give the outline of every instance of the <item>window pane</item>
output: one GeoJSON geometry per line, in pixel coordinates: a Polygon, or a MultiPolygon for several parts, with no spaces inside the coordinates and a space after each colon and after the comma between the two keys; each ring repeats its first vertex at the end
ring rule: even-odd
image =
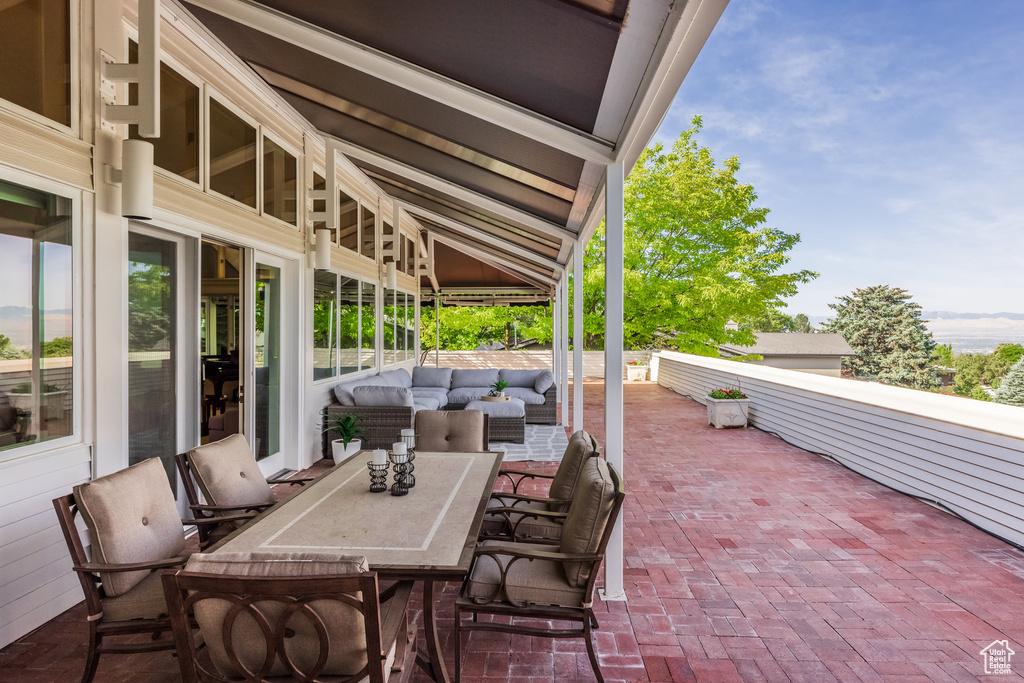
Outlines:
{"type": "Polygon", "coordinates": [[[343,191],[340,191],[339,196],[340,205],[339,214],[339,245],[354,252],[358,252],[358,202],[343,191]]]}
{"type": "Polygon", "coordinates": [[[281,319],[282,291],[281,272],[279,268],[258,263],[256,267],[254,352],[255,360],[255,432],[254,447],[256,459],[260,460],[280,451],[281,398],[280,385],[281,361],[281,319]]]}
{"type": "Polygon", "coordinates": [[[376,237],[375,214],[364,206],[363,209],[361,237],[362,245],[361,254],[371,259],[375,259],[375,243],[376,237]]]}
{"type": "Polygon", "coordinates": [[[256,209],[256,129],[248,124],[214,99],[210,99],[210,189],[256,209]]]}
{"type": "Polygon", "coordinates": [[[264,213],[296,226],[297,225],[296,200],[297,163],[296,158],[270,139],[264,136],[264,163],[263,167],[264,181],[264,213]]]}
{"type": "Polygon", "coordinates": [[[411,276],[415,276],[416,264],[415,255],[416,257],[415,249],[416,243],[414,240],[403,237],[405,244],[405,251],[406,257],[405,262],[406,268],[405,272],[411,276]]]}
{"type": "Polygon", "coordinates": [[[405,302],[405,294],[397,291],[395,311],[396,317],[395,340],[395,346],[396,350],[395,361],[400,362],[405,360],[406,342],[406,334],[405,323],[406,319],[405,302]]]}
{"type": "Polygon", "coordinates": [[[357,280],[342,277],[339,292],[339,348],[340,374],[356,372],[359,368],[359,314],[358,297],[360,284],[357,280]]]}
{"type": "Polygon", "coordinates": [[[314,300],[313,321],[313,377],[314,381],[335,376],[337,355],[337,277],[333,272],[324,270],[315,270],[313,293],[314,300]]]}
{"type": "MultiPolygon", "coordinates": [[[[198,182],[199,148],[199,88],[162,62],[160,73],[161,134],[159,138],[149,139],[138,136],[138,125],[129,125],[129,137],[133,139],[144,139],[154,144],[154,162],[156,166],[194,182],[198,182]]],[[[138,84],[129,84],[129,104],[138,105],[138,84]]],[[[129,41],[129,62],[138,63],[138,45],[133,41],[129,41]]]]}
{"type": "Polygon", "coordinates": [[[72,433],[73,361],[72,353],[73,317],[73,256],[69,200],[0,181],[0,450],[67,436],[72,433]]]}
{"type": "Polygon", "coordinates": [[[383,331],[383,365],[389,365],[395,363],[395,326],[396,322],[395,307],[395,298],[396,294],[395,290],[385,289],[384,294],[383,331]]]}
{"type": "MultiPolygon", "coordinates": [[[[325,190],[326,186],[325,178],[315,172],[313,174],[313,189],[321,191],[325,190]]],[[[313,200],[313,212],[325,212],[326,208],[325,206],[326,202],[324,199],[313,200]]],[[[314,235],[316,229],[321,229],[326,227],[326,223],[323,221],[315,221],[313,224],[314,235]]]]}
{"type": "Polygon", "coordinates": [[[18,0],[0,3],[0,66],[0,97],[64,125],[71,125],[70,88],[70,13],[68,0],[18,0]]]}
{"type": "Polygon", "coordinates": [[[128,287],[129,300],[128,331],[128,434],[129,464],[135,464],[152,457],[160,458],[171,483],[176,482],[177,476],[174,458],[177,451],[176,376],[176,343],[177,315],[175,294],[177,274],[176,245],[172,242],[130,232],[129,238],[128,287]]]}
{"type": "Polygon", "coordinates": [[[360,364],[361,368],[373,368],[375,364],[375,308],[376,302],[375,298],[376,284],[363,282],[362,286],[361,307],[361,359],[360,364]]]}
{"type": "Polygon", "coordinates": [[[407,336],[407,360],[411,360],[415,359],[418,351],[415,347],[415,296],[411,294],[407,294],[406,322],[407,336]]]}

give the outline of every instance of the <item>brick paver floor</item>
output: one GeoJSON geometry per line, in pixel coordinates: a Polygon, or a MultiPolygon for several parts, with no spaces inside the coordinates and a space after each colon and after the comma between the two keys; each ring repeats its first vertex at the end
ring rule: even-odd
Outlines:
{"type": "MultiPolygon", "coordinates": [[[[624,509],[627,602],[596,603],[601,626],[595,641],[607,680],[652,681],[964,681],[985,678],[979,651],[995,640],[1007,639],[1024,667],[1024,553],[941,511],[875,483],[836,464],[757,430],[715,430],[707,426],[703,407],[652,383],[627,384],[625,395],[627,501],[624,509]]],[[[582,643],[476,632],[466,644],[463,681],[594,680],[582,643]]],[[[85,633],[80,606],[0,652],[0,681],[76,681],[83,664],[85,633]]],[[[167,653],[108,657],[101,660],[97,683],[178,681],[177,662],[167,653]]],[[[603,441],[603,384],[585,382],[585,425],[603,441]]],[[[451,599],[459,587],[450,583],[440,607],[440,628],[450,633],[452,619],[451,599]]],[[[451,663],[453,643],[444,643],[451,663]]],[[[552,465],[525,465],[550,470],[552,465]]]]}

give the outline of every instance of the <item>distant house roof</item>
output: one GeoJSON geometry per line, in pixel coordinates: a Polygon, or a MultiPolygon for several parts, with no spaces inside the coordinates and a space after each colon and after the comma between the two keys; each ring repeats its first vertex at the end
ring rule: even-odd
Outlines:
{"type": "Polygon", "coordinates": [[[757,335],[756,343],[751,346],[741,346],[734,344],[723,344],[719,346],[720,353],[726,357],[739,355],[754,354],[766,356],[852,356],[857,354],[840,334],[828,333],[762,333],[757,335]]]}

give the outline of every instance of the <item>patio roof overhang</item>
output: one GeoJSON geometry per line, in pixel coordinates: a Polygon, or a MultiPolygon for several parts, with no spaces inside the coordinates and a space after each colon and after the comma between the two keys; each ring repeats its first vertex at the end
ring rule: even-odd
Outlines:
{"type": "MultiPolygon", "coordinates": [[[[185,0],[189,10],[385,192],[432,237],[490,267],[493,282],[465,282],[469,292],[484,286],[505,287],[504,276],[516,278],[515,288],[550,297],[570,262],[573,244],[588,239],[604,215],[604,183],[608,164],[623,164],[627,173],[663,119],[682,81],[729,0],[528,0],[512,3],[495,0],[394,0],[384,3],[224,0],[185,0]]],[[[422,284],[428,291],[441,285],[424,278],[422,284]]]]}

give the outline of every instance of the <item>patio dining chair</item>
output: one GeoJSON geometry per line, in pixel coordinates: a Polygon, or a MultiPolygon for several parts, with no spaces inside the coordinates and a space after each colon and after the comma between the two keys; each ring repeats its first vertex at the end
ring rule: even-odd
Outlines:
{"type": "Polygon", "coordinates": [[[271,487],[278,484],[301,486],[314,478],[270,479],[264,477],[246,440],[241,434],[234,434],[222,440],[200,446],[176,456],[175,461],[183,482],[193,516],[198,520],[221,520],[222,523],[208,523],[199,526],[199,547],[203,550],[227,535],[276,502],[271,487]]]}
{"type": "Polygon", "coordinates": [[[594,648],[592,631],[598,627],[592,608],[595,583],[611,532],[625,496],[621,478],[616,470],[601,458],[589,458],[584,465],[576,495],[571,505],[558,546],[487,540],[475,549],[473,564],[455,604],[455,647],[457,676],[461,673],[462,631],[490,631],[551,638],[583,638],[596,678],[604,683],[594,648]],[[579,629],[537,625],[535,620],[522,624],[521,619],[580,623],[579,629]],[[477,620],[480,614],[512,618],[507,620],[477,620]],[[462,617],[466,612],[473,616],[473,621],[463,621],[462,617]]]}
{"type": "Polygon", "coordinates": [[[416,450],[426,452],[482,452],[488,450],[489,437],[488,416],[480,411],[470,410],[445,411],[441,410],[418,410],[415,416],[415,429],[417,434],[416,450]]]}
{"type": "Polygon", "coordinates": [[[584,430],[579,430],[571,436],[555,474],[546,474],[502,468],[499,472],[499,478],[505,476],[512,484],[512,492],[497,491],[492,493],[481,529],[480,539],[493,538],[524,541],[536,540],[556,542],[560,539],[564,522],[585,464],[589,458],[600,455],[600,447],[596,440],[584,430]],[[547,480],[549,484],[546,496],[534,496],[519,492],[523,482],[531,479],[547,480]],[[518,514],[525,510],[535,513],[528,516],[518,514]]]}
{"type": "Polygon", "coordinates": [[[185,683],[203,682],[360,681],[382,683],[392,678],[404,682],[411,676],[416,656],[416,626],[407,616],[413,582],[398,582],[380,599],[376,574],[368,571],[364,557],[322,553],[298,553],[291,555],[263,552],[195,554],[183,570],[167,570],[162,578],[171,616],[182,678],[185,683]]]}
{"type": "Polygon", "coordinates": [[[90,683],[95,675],[101,653],[127,654],[174,649],[173,639],[159,637],[171,628],[159,575],[156,570],[183,565],[188,560],[183,525],[192,525],[194,521],[180,519],[166,472],[159,458],[151,458],[110,475],[74,487],[73,493],[52,500],[76,572],[84,592],[89,630],[89,640],[82,683],[90,683]],[[76,523],[78,515],[82,517],[91,539],[91,562],[76,523]],[[141,640],[131,637],[140,634],[152,635],[151,639],[141,640]],[[112,642],[108,638],[127,636],[127,641],[118,638],[112,642]]]}

